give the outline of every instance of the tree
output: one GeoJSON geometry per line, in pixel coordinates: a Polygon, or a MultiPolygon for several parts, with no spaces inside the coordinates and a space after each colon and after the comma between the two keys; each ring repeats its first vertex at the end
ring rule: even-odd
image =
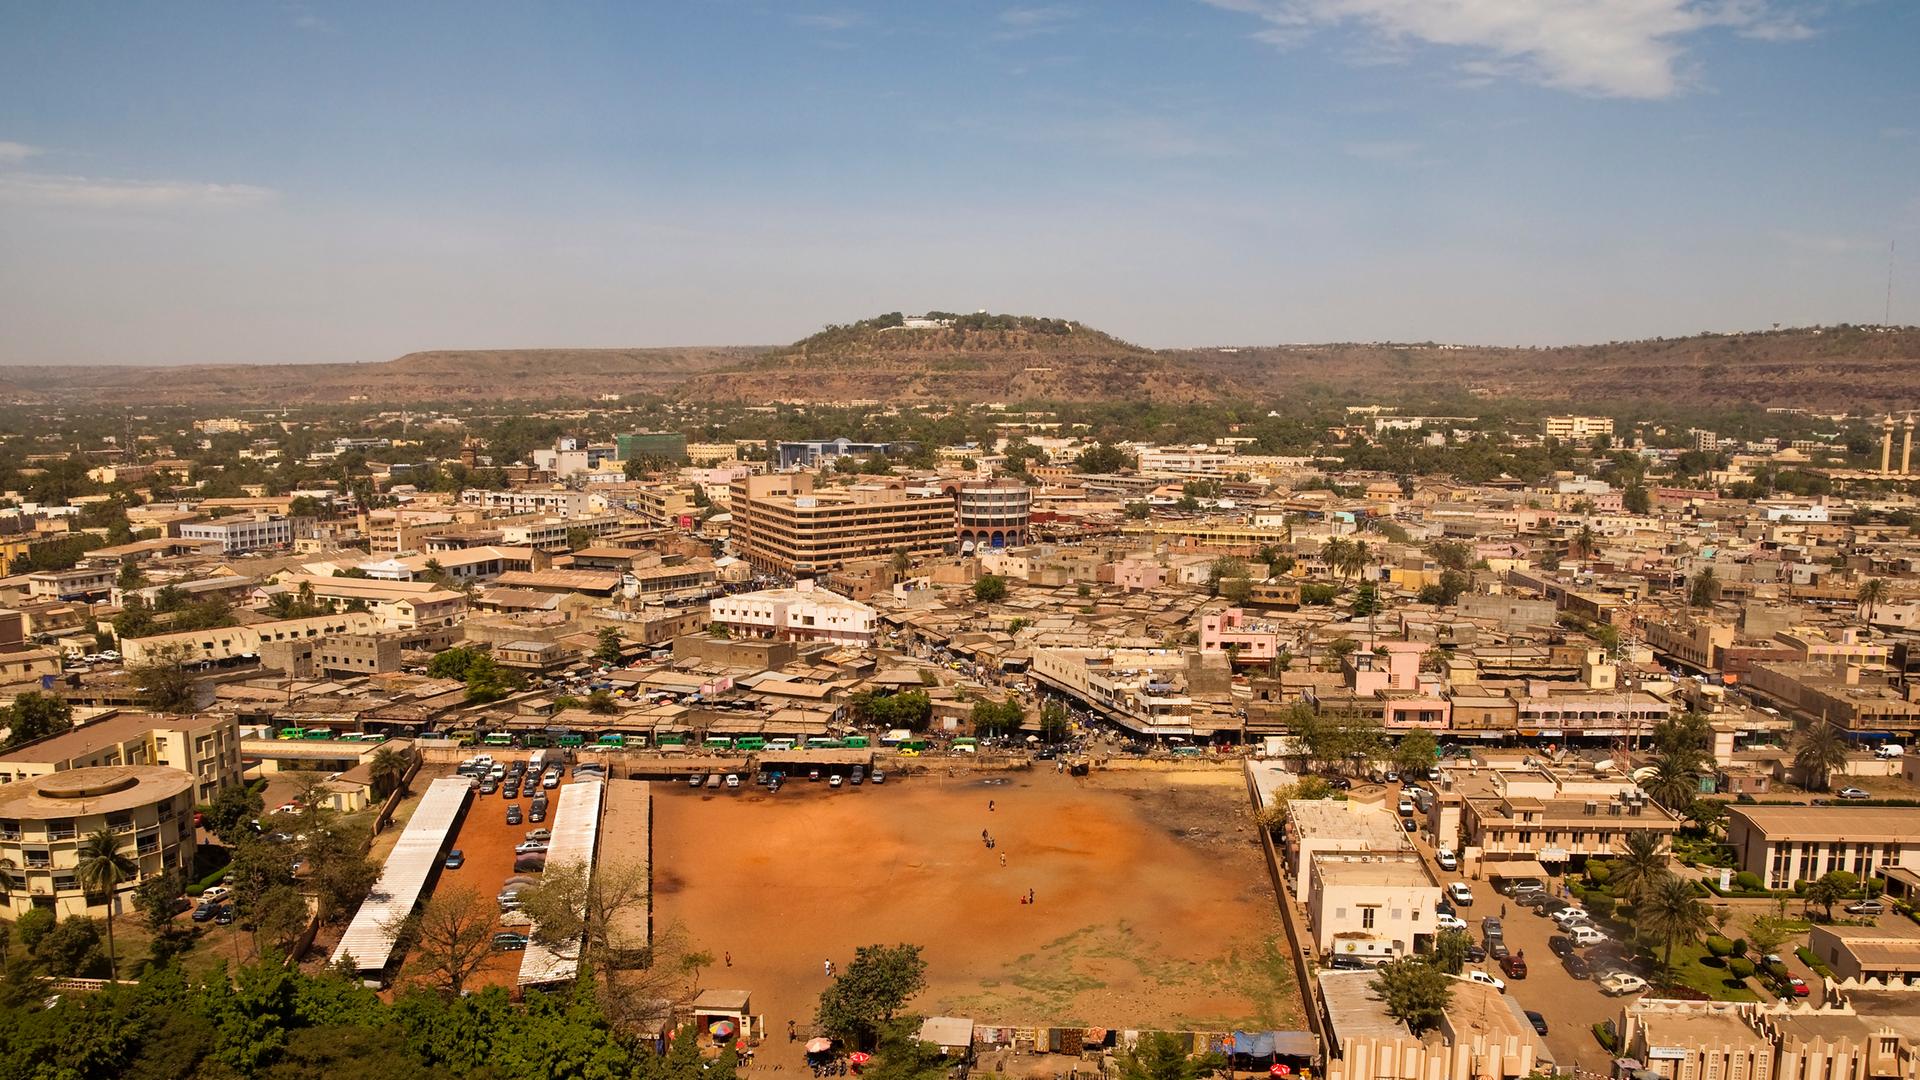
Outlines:
{"type": "Polygon", "coordinates": [[[919,945],[901,944],[893,946],[869,945],[859,947],[847,968],[836,976],[820,996],[815,1023],[823,1033],[862,1048],[871,1046],[884,1025],[891,1021],[898,1011],[926,987],[926,965],[919,945]]]}
{"type": "Polygon", "coordinates": [[[102,828],[88,835],[79,847],[76,877],[81,889],[89,898],[100,897],[105,903],[110,978],[117,980],[117,956],[114,946],[114,923],[118,886],[138,876],[138,865],[119,850],[118,838],[108,829],[102,828]]]}
{"type": "Polygon", "coordinates": [[[9,749],[71,730],[72,707],[62,698],[37,691],[28,691],[17,696],[12,704],[0,710],[0,722],[9,728],[3,748],[9,749]]]}
{"type": "Polygon", "coordinates": [[[1442,569],[1463,572],[1470,568],[1472,561],[1472,549],[1465,542],[1442,540],[1429,545],[1428,552],[1442,569]]]}
{"type": "Polygon", "coordinates": [[[248,786],[236,784],[222,789],[215,797],[213,802],[202,810],[204,827],[232,845],[237,841],[243,828],[249,822],[260,817],[264,807],[262,796],[248,786]]]}
{"type": "Polygon", "coordinates": [[[1847,890],[1843,889],[1841,882],[1832,872],[1807,884],[1804,894],[1805,902],[1809,905],[1818,904],[1824,908],[1826,921],[1832,922],[1834,905],[1846,896],[1847,890]]]}
{"type": "Polygon", "coordinates": [[[169,868],[161,873],[147,878],[139,884],[134,893],[134,903],[147,929],[156,936],[164,935],[174,924],[174,918],[178,911],[178,901],[184,890],[181,873],[178,869],[169,868]]]}
{"type": "Polygon", "coordinates": [[[1104,442],[1100,442],[1082,452],[1075,460],[1074,464],[1077,471],[1092,474],[1114,473],[1133,470],[1138,460],[1131,454],[1104,442]]]}
{"type": "Polygon", "coordinates": [[[647,871],[644,864],[608,864],[593,870],[579,863],[548,864],[539,884],[520,893],[521,910],[533,920],[533,937],[545,945],[585,941],[587,956],[603,969],[627,966],[646,958],[645,936],[633,936],[627,928],[627,914],[646,902],[649,896],[647,871]]]}
{"type": "Polygon", "coordinates": [[[1394,752],[1395,765],[1403,777],[1423,776],[1433,766],[1437,756],[1437,740],[1433,733],[1427,729],[1417,728],[1408,731],[1401,739],[1394,752]]]}
{"type": "Polygon", "coordinates": [[[1582,557],[1591,558],[1597,550],[1598,536],[1589,524],[1584,523],[1572,539],[1570,544],[1570,548],[1579,552],[1582,557]]]}
{"type": "Polygon", "coordinates": [[[188,670],[176,652],[157,656],[147,663],[130,667],[129,673],[140,692],[142,701],[148,708],[161,712],[184,712],[192,710],[197,700],[197,685],[194,674],[188,670]]]}
{"type": "Polygon", "coordinates": [[[1008,592],[1006,579],[998,575],[988,574],[977,579],[973,586],[972,593],[975,600],[984,603],[992,603],[1004,600],[1008,592]]]}
{"type": "Polygon", "coordinates": [[[267,891],[256,906],[252,922],[257,952],[263,953],[269,950],[284,951],[290,947],[306,927],[311,915],[307,901],[297,889],[290,885],[279,885],[267,891]]]}
{"type": "Polygon", "coordinates": [[[1848,745],[1844,735],[1838,727],[1824,721],[1810,725],[1798,733],[1794,743],[1794,765],[1802,772],[1805,782],[1811,790],[1829,791],[1831,774],[1843,768],[1847,762],[1848,745]]]}
{"type": "Polygon", "coordinates": [[[389,746],[383,746],[377,750],[369,763],[369,776],[375,791],[384,797],[398,788],[411,766],[411,761],[407,755],[389,746]]]}
{"type": "Polygon", "coordinates": [[[1863,620],[1869,624],[1873,622],[1877,607],[1889,598],[1891,589],[1888,582],[1882,578],[1871,578],[1862,583],[1857,594],[1857,599],[1863,609],[1863,620]]]}
{"type": "Polygon", "coordinates": [[[583,704],[588,711],[600,715],[609,715],[615,713],[618,709],[618,705],[611,691],[606,689],[597,689],[590,692],[583,704]]]}
{"type": "Polygon", "coordinates": [[[862,1071],[863,1080],[942,1080],[947,1075],[948,1063],[938,1046],[918,1039],[916,1026],[908,1019],[886,1025],[881,1032],[874,1058],[862,1071]]]}
{"type": "Polygon", "coordinates": [[[1451,975],[1461,974],[1472,941],[1466,932],[1459,930],[1446,930],[1435,936],[1432,949],[1427,958],[1429,963],[1441,971],[1451,975]]]}
{"type": "Polygon", "coordinates": [[[468,887],[448,890],[436,890],[419,912],[392,931],[396,939],[410,942],[409,959],[419,972],[451,996],[459,997],[468,979],[488,962],[496,911],[477,893],[468,887]]]}
{"type": "Polygon", "coordinates": [[[1040,712],[1040,732],[1043,740],[1049,743],[1056,743],[1064,741],[1069,731],[1070,715],[1066,705],[1056,698],[1049,698],[1042,706],[1040,712]]]}
{"type": "Polygon", "coordinates": [[[1616,894],[1631,902],[1636,902],[1669,874],[1668,865],[1669,857],[1661,837],[1650,831],[1633,831],[1626,836],[1624,854],[1609,863],[1610,879],[1616,894]]]}
{"type": "Polygon", "coordinates": [[[437,653],[428,664],[427,673],[431,678],[465,681],[474,665],[483,658],[490,658],[486,650],[471,646],[456,646],[437,653]]]}
{"type": "Polygon", "coordinates": [[[604,664],[611,666],[619,666],[624,660],[622,635],[616,627],[606,626],[599,629],[597,633],[598,642],[594,654],[595,659],[604,664]]]}
{"type": "Polygon", "coordinates": [[[1009,732],[1017,728],[1024,719],[1025,711],[1018,701],[995,702],[987,700],[978,700],[972,707],[970,719],[976,733],[984,735],[1009,732]]]}
{"type": "Polygon", "coordinates": [[[91,917],[73,916],[50,926],[33,947],[34,956],[49,973],[55,976],[84,976],[98,972],[104,966],[110,973],[114,970],[111,962],[103,965],[99,923],[91,917]]]}
{"type": "Polygon", "coordinates": [[[1675,753],[1663,755],[1656,759],[1654,775],[1643,785],[1649,795],[1670,811],[1681,815],[1699,792],[1697,765],[1687,754],[1675,753]]]}
{"type": "Polygon", "coordinates": [[[1644,515],[1651,512],[1651,499],[1649,491],[1644,485],[1635,483],[1630,485],[1623,489],[1623,506],[1626,511],[1638,515],[1644,515]]]}
{"type": "Polygon", "coordinates": [[[1233,556],[1221,556],[1214,559],[1209,565],[1208,578],[1209,592],[1214,595],[1220,595],[1223,582],[1228,579],[1238,578],[1243,579],[1247,578],[1249,573],[1247,561],[1233,556]]]}
{"type": "Polygon", "coordinates": [[[1236,606],[1243,606],[1249,601],[1252,591],[1252,583],[1249,577],[1230,577],[1222,580],[1219,584],[1219,595],[1230,603],[1236,606]]]}
{"type": "Polygon", "coordinates": [[[1709,931],[1712,924],[1709,909],[1697,896],[1692,882],[1667,872],[1651,883],[1634,907],[1639,927],[1664,944],[1662,963],[1670,971],[1672,953],[1676,944],[1695,941],[1709,931]]]}
{"type": "Polygon", "coordinates": [[[1133,1047],[1127,1050],[1116,1062],[1117,1080],[1201,1080],[1218,1072],[1226,1066],[1224,1057],[1216,1053],[1192,1056],[1188,1043],[1178,1036],[1167,1032],[1143,1032],[1133,1047]]]}
{"type": "Polygon", "coordinates": [[[254,837],[242,832],[230,859],[224,883],[230,888],[237,915],[246,925],[252,925],[268,893],[279,887],[291,886],[293,880],[291,869],[293,857],[284,845],[265,837],[254,837]]]}
{"type": "Polygon", "coordinates": [[[1712,566],[1700,568],[1689,580],[1689,604],[1693,607],[1704,608],[1711,607],[1719,595],[1721,585],[1712,566]]]}
{"type": "Polygon", "coordinates": [[[1369,986],[1384,1003],[1389,1014],[1406,1023],[1418,1034],[1437,1025],[1450,1001],[1455,981],[1436,966],[1416,957],[1402,957],[1380,967],[1369,986]]]}

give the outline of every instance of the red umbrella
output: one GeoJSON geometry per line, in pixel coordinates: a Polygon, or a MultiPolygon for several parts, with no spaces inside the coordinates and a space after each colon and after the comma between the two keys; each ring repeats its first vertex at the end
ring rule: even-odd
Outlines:
{"type": "Polygon", "coordinates": [[[859,1052],[857,1051],[849,1055],[849,1059],[852,1064],[858,1066],[868,1063],[870,1059],[870,1055],[865,1052],[859,1052]]]}
{"type": "Polygon", "coordinates": [[[1269,1075],[1276,1077],[1288,1076],[1291,1072],[1290,1066],[1280,1063],[1275,1063],[1269,1067],[1269,1075]]]}

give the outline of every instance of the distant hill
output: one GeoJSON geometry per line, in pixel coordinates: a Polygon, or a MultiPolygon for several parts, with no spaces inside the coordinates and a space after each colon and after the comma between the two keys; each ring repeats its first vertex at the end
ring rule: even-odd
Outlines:
{"type": "Polygon", "coordinates": [[[1920,328],[1834,327],[1547,348],[1515,348],[1373,343],[1150,350],[1070,320],[1030,316],[935,313],[911,318],[895,313],[830,327],[788,346],[606,349],[445,350],[413,353],[385,363],[163,367],[0,367],[0,401],[247,405],[544,400],[641,393],[733,402],[876,400],[901,403],[1137,399],[1176,403],[1268,399],[1305,390],[1384,400],[1477,396],[1575,404],[1645,401],[1867,409],[1920,409],[1920,328]]]}

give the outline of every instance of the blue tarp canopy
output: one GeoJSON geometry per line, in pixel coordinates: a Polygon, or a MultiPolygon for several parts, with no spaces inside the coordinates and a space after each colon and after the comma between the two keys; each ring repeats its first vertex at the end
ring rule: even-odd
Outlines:
{"type": "Polygon", "coordinates": [[[1229,1054],[1259,1059],[1282,1057],[1311,1060],[1317,1058],[1319,1051],[1318,1039],[1311,1033],[1299,1031],[1275,1031],[1253,1032],[1235,1031],[1226,1049],[1229,1054]]]}

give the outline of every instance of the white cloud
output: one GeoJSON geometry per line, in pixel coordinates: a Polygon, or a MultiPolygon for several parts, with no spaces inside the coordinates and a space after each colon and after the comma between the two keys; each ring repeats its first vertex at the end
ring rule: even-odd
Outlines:
{"type": "Polygon", "coordinates": [[[44,150],[23,143],[0,140],[0,164],[13,164],[41,154],[44,150]]]}
{"type": "Polygon", "coordinates": [[[1354,24],[1370,34],[1376,47],[1437,46],[1468,51],[1465,69],[1470,77],[1515,76],[1555,88],[1600,97],[1662,99],[1680,92],[1688,81],[1680,66],[1687,37],[1716,27],[1764,41],[1794,41],[1813,33],[1801,21],[1774,9],[1769,0],[1203,0],[1212,6],[1257,17],[1263,25],[1252,36],[1281,48],[1295,48],[1320,29],[1354,24]]]}
{"type": "Polygon", "coordinates": [[[1423,148],[1421,143],[1414,141],[1387,140],[1349,142],[1342,145],[1342,151],[1348,155],[1362,160],[1386,162],[1398,162],[1407,161],[1417,156],[1423,148]]]}
{"type": "Polygon", "coordinates": [[[0,203],[4,203],[102,210],[133,210],[187,207],[253,207],[276,199],[277,193],[268,188],[243,184],[108,179],[20,172],[0,173],[0,203]]]}

